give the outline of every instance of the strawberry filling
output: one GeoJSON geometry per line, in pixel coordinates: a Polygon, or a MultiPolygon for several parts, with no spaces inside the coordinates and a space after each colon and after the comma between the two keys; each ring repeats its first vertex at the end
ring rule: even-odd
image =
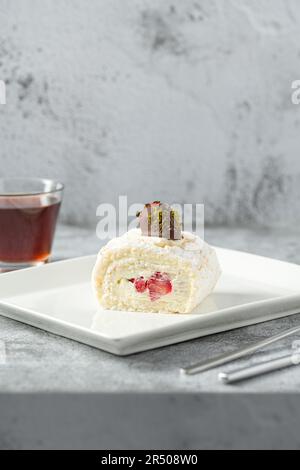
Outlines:
{"type": "Polygon", "coordinates": [[[157,300],[164,295],[168,294],[168,293],[172,292],[172,284],[170,279],[167,273],[156,272],[150,276],[148,280],[141,276],[137,278],[131,278],[127,280],[132,283],[133,283],[135,288],[137,292],[142,293],[148,289],[150,300],[153,301],[157,300]]]}

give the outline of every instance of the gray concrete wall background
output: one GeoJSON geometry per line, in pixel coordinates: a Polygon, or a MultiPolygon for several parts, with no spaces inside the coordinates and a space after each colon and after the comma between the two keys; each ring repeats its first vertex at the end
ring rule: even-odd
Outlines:
{"type": "Polygon", "coordinates": [[[299,152],[300,108],[291,103],[291,83],[300,77],[300,3],[296,0],[185,0],[61,0],[0,0],[0,78],[7,83],[7,104],[0,107],[0,175],[40,175],[58,178],[66,183],[67,189],[63,210],[63,220],[70,223],[96,225],[95,209],[100,202],[115,202],[119,194],[128,194],[130,202],[161,198],[169,201],[205,203],[206,222],[212,224],[258,223],[271,226],[300,223],[299,152]]]}

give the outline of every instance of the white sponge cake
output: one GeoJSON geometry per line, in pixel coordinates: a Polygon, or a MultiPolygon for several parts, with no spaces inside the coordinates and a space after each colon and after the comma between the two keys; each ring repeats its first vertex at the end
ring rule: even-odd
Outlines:
{"type": "Polygon", "coordinates": [[[129,231],[122,236],[112,239],[100,251],[93,271],[92,280],[99,304],[106,309],[135,311],[154,312],[187,313],[192,311],[213,289],[220,275],[220,269],[215,250],[197,236],[188,232],[183,232],[180,239],[169,239],[156,236],[144,236],[140,228],[129,231]]]}

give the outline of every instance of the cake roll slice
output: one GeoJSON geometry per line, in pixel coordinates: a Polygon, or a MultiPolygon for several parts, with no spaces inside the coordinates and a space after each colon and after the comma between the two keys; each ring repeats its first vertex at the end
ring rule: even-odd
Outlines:
{"type": "Polygon", "coordinates": [[[220,269],[215,250],[197,236],[188,232],[182,232],[182,237],[178,240],[143,235],[140,229],[132,229],[120,237],[115,238],[108,242],[99,252],[92,276],[93,284],[99,304],[105,309],[150,312],[188,313],[192,311],[213,289],[220,275],[220,269]]]}

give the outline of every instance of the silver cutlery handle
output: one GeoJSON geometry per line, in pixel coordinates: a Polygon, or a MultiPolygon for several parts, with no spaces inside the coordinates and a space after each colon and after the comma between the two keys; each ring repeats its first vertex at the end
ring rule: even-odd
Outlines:
{"type": "Polygon", "coordinates": [[[249,345],[242,348],[229,353],[222,354],[211,359],[207,359],[191,365],[191,366],[180,369],[183,373],[190,375],[196,374],[227,363],[237,359],[241,358],[262,348],[266,346],[282,339],[298,332],[300,332],[300,326],[285,330],[280,333],[255,343],[249,345]]]}
{"type": "Polygon", "coordinates": [[[295,365],[298,365],[300,361],[300,355],[295,353],[296,354],[290,354],[282,357],[267,361],[230,372],[221,372],[218,376],[219,380],[226,384],[229,384],[258,376],[274,371],[295,365]]]}

